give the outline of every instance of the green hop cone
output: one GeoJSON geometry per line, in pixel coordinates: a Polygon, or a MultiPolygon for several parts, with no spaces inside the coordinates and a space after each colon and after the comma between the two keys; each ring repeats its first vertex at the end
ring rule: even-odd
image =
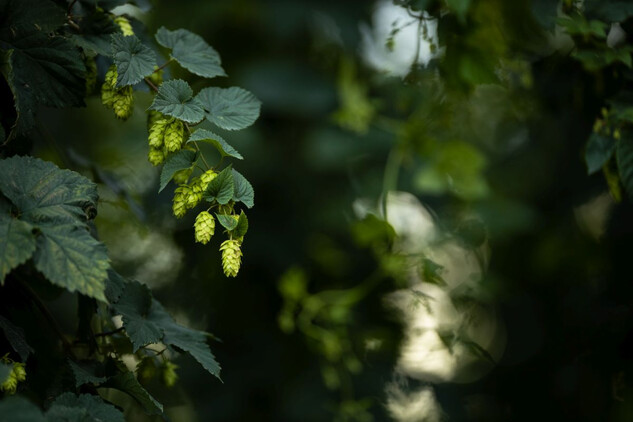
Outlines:
{"type": "Polygon", "coordinates": [[[157,166],[163,163],[165,158],[165,156],[163,150],[159,148],[150,147],[148,155],[148,160],[152,165],[157,166]]]}
{"type": "MultiPolygon", "coordinates": [[[[163,71],[162,69],[157,71],[155,70],[152,74],[148,76],[148,78],[155,86],[159,86],[163,81],[163,71]]],[[[153,67],[156,69],[159,67],[155,66],[153,67]]]]}
{"type": "Polygon", "coordinates": [[[161,118],[153,122],[149,129],[148,140],[150,146],[156,148],[162,148],[163,146],[168,119],[161,118]]]}
{"type": "Polygon", "coordinates": [[[191,175],[193,170],[192,168],[188,168],[188,169],[179,170],[174,174],[173,179],[176,184],[183,184],[187,183],[188,180],[191,175]]]}
{"type": "Polygon", "coordinates": [[[18,383],[26,380],[26,376],[25,363],[15,362],[5,356],[2,360],[3,362],[8,364],[12,363],[12,370],[9,375],[7,379],[0,385],[0,390],[9,394],[16,394],[18,383]]]}
{"type": "Polygon", "coordinates": [[[188,185],[182,185],[175,189],[172,208],[173,213],[178,219],[184,216],[187,210],[186,203],[186,197],[191,189],[188,185]]]}
{"type": "Polygon", "coordinates": [[[210,182],[214,180],[217,176],[217,173],[213,170],[209,169],[211,170],[208,170],[200,176],[200,182],[201,188],[203,192],[206,191],[207,188],[210,182]]]}
{"type": "Polygon", "coordinates": [[[195,232],[195,241],[203,244],[207,244],[210,240],[214,233],[215,227],[215,219],[208,211],[200,212],[196,218],[194,226],[195,232]]]}
{"type": "Polygon", "coordinates": [[[241,263],[241,259],[242,253],[240,247],[240,242],[237,240],[230,239],[225,241],[221,245],[220,250],[222,253],[222,261],[224,274],[228,277],[235,277],[239,270],[241,263]]]}
{"type": "Polygon", "coordinates": [[[165,361],[162,367],[161,379],[165,386],[169,387],[169,388],[174,386],[178,379],[178,374],[176,373],[177,365],[169,361],[165,361]]]}
{"type": "Polygon", "coordinates": [[[133,110],[134,100],[133,91],[131,86],[127,86],[118,90],[117,94],[114,101],[113,108],[116,117],[123,120],[127,120],[132,114],[133,110]]]}
{"type": "Polygon", "coordinates": [[[183,143],[184,137],[184,127],[182,121],[176,119],[167,124],[165,131],[164,140],[165,148],[170,152],[175,152],[181,149],[183,143]]]}
{"type": "Polygon", "coordinates": [[[187,191],[184,196],[185,204],[187,209],[193,208],[201,201],[203,196],[203,192],[200,180],[200,177],[196,177],[192,179],[187,191]]]}
{"type": "Polygon", "coordinates": [[[95,90],[97,79],[97,67],[96,62],[94,57],[86,57],[84,61],[86,68],[85,78],[86,84],[86,95],[92,94],[95,90]]]}
{"type": "Polygon", "coordinates": [[[134,35],[134,32],[132,28],[131,24],[128,19],[122,16],[119,16],[114,19],[114,23],[118,25],[122,32],[124,36],[129,36],[134,35]]]}

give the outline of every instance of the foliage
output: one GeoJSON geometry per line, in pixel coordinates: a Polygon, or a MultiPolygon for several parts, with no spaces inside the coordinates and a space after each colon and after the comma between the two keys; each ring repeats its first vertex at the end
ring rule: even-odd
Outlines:
{"type": "MultiPolygon", "coordinates": [[[[187,81],[180,79],[163,80],[164,70],[173,60],[196,75],[206,77],[225,76],[218,53],[199,36],[181,28],[173,32],[161,27],[155,36],[158,44],[172,51],[170,60],[158,67],[157,52],[132,18],[115,14],[112,9],[126,2],[0,0],[0,53],[3,59],[2,74],[12,95],[2,106],[0,122],[2,146],[0,164],[0,283],[2,290],[0,325],[8,347],[0,365],[0,388],[6,397],[0,403],[0,420],[50,421],[91,420],[124,421],[121,407],[130,407],[130,402],[109,403],[111,390],[125,393],[150,415],[163,415],[164,407],[147,389],[146,383],[159,378],[168,389],[174,386],[178,377],[173,359],[179,354],[188,354],[213,376],[220,378],[220,367],[208,345],[210,334],[178,324],[155,298],[147,285],[124,277],[113,268],[105,246],[98,238],[94,223],[100,203],[98,186],[81,174],[28,155],[28,145],[39,138],[37,111],[43,106],[60,108],[85,105],[85,99],[94,94],[96,82],[101,82],[101,101],[124,121],[134,113],[135,94],[144,82],[155,96],[149,112],[150,162],[165,162],[160,175],[159,193],[173,180],[177,181],[176,197],[186,188],[185,209],[193,208],[205,195],[208,201],[206,215],[215,208],[219,218],[229,218],[235,225],[224,224],[234,257],[225,274],[235,277],[240,269],[241,247],[248,225],[245,213],[235,207],[239,201],[252,208],[254,194],[250,183],[230,165],[221,170],[224,157],[244,159],[226,140],[205,129],[191,130],[205,118],[220,127],[235,130],[250,126],[259,116],[260,102],[243,88],[205,88],[195,96],[187,81]],[[62,294],[72,295],[77,304],[77,331],[74,337],[63,331],[45,304],[51,298],[62,294]],[[21,315],[23,307],[34,308],[51,329],[41,337],[21,315]],[[197,142],[208,143],[218,150],[221,160],[211,168],[197,142]],[[212,185],[217,173],[220,186],[212,185]],[[145,368],[155,368],[151,375],[145,368]],[[41,371],[32,368],[54,368],[41,371]]],[[[118,186],[105,172],[98,171],[99,181],[118,186]]]]}

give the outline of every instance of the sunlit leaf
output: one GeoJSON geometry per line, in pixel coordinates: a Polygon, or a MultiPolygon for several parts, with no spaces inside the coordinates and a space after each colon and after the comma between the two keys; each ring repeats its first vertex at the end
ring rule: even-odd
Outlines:
{"type": "Polygon", "coordinates": [[[189,123],[199,123],[204,117],[204,111],[199,101],[193,97],[193,92],[188,83],[182,80],[177,79],[167,81],[161,84],[152,104],[149,109],[158,111],[167,116],[171,116],[189,123]]]}
{"type": "Polygon", "coordinates": [[[181,65],[188,70],[197,75],[209,78],[220,76],[227,76],[221,65],[220,55],[199,36],[184,29],[179,29],[171,31],[162,26],[156,33],[156,39],[159,44],[167,48],[172,49],[171,56],[181,65]]]}
{"type": "Polygon", "coordinates": [[[225,88],[209,87],[201,90],[196,97],[203,106],[206,112],[206,118],[219,127],[228,130],[236,130],[245,128],[253,124],[259,116],[261,103],[253,94],[241,88],[235,87],[225,88]]]}
{"type": "Polygon", "coordinates": [[[153,73],[156,62],[156,58],[155,54],[150,48],[146,46],[134,35],[128,36],[124,36],[121,34],[114,34],[112,37],[112,52],[118,73],[117,82],[118,87],[129,85],[134,85],[153,73]]]}
{"type": "Polygon", "coordinates": [[[242,155],[238,152],[220,136],[208,130],[203,129],[199,129],[192,133],[187,142],[203,142],[208,143],[214,146],[222,156],[226,156],[233,157],[239,159],[243,159],[242,155]]]}

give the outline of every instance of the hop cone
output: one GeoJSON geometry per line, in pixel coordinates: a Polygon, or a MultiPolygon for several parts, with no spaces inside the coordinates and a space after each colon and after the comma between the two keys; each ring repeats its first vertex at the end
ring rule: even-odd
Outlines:
{"type": "Polygon", "coordinates": [[[200,177],[196,177],[192,179],[187,191],[184,195],[185,204],[187,209],[193,208],[201,201],[203,196],[203,192],[202,187],[200,181],[200,177]]]}
{"type": "Polygon", "coordinates": [[[166,130],[168,120],[164,118],[159,118],[152,123],[149,129],[148,140],[150,146],[156,148],[162,148],[166,130]]]}
{"type": "Polygon", "coordinates": [[[187,210],[186,205],[186,197],[191,189],[188,185],[183,185],[176,188],[174,195],[172,209],[174,214],[178,219],[184,216],[187,210]]]}
{"type": "MultiPolygon", "coordinates": [[[[159,86],[163,81],[163,69],[156,71],[150,75],[148,77],[151,82],[156,86],[159,86]]],[[[157,66],[155,66],[155,69],[157,69],[157,66]]]]}
{"type": "Polygon", "coordinates": [[[162,368],[161,381],[168,387],[173,387],[178,379],[176,370],[179,366],[169,361],[165,361],[162,368]]]}
{"type": "Polygon", "coordinates": [[[119,16],[114,19],[114,22],[118,25],[122,32],[124,36],[129,36],[134,35],[134,32],[130,23],[128,19],[122,16],[119,16]]]}
{"type": "Polygon", "coordinates": [[[114,100],[113,109],[116,117],[123,120],[127,120],[132,114],[134,101],[133,91],[131,86],[127,86],[118,90],[114,100]]]}
{"type": "Polygon", "coordinates": [[[210,240],[214,233],[215,227],[215,220],[211,214],[206,211],[200,212],[196,218],[194,226],[195,232],[195,241],[206,245],[210,240]]]}
{"type": "Polygon", "coordinates": [[[157,166],[163,163],[165,158],[164,154],[162,149],[151,147],[150,147],[148,155],[148,160],[152,165],[157,166]]]}
{"type": "Polygon", "coordinates": [[[164,139],[165,147],[168,152],[175,152],[181,149],[182,144],[184,139],[184,127],[182,121],[175,119],[171,123],[167,124],[165,131],[164,139]]]}
{"type": "Polygon", "coordinates": [[[201,188],[203,192],[206,191],[207,187],[208,187],[209,183],[217,177],[217,173],[215,171],[211,170],[207,170],[206,172],[201,175],[199,179],[200,181],[201,188]]]}
{"type": "Polygon", "coordinates": [[[0,385],[0,391],[3,391],[9,394],[15,394],[19,382],[25,381],[26,377],[25,364],[18,362],[12,362],[8,359],[4,358],[2,362],[8,363],[12,363],[12,370],[9,375],[7,379],[0,385]]]}
{"type": "Polygon", "coordinates": [[[224,274],[228,277],[235,277],[239,270],[241,262],[241,258],[242,254],[240,247],[240,241],[230,239],[225,241],[221,244],[220,251],[222,251],[222,261],[224,274]]]}
{"type": "Polygon", "coordinates": [[[174,182],[178,184],[185,184],[188,180],[193,170],[194,169],[190,168],[188,169],[184,169],[176,172],[173,177],[174,182]]]}
{"type": "Polygon", "coordinates": [[[116,95],[116,91],[115,86],[117,78],[118,73],[115,65],[111,65],[105,75],[105,80],[101,88],[101,98],[103,105],[109,108],[112,108],[114,104],[116,95]]]}

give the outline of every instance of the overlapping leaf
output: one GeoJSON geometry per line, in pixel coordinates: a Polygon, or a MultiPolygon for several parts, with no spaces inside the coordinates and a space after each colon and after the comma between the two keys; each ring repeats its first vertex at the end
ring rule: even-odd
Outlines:
{"type": "Polygon", "coordinates": [[[137,380],[133,373],[129,372],[124,372],[108,379],[106,383],[102,384],[102,387],[107,387],[116,389],[126,393],[136,400],[144,409],[147,414],[161,414],[163,410],[163,406],[154,397],[149,394],[137,380]]]}
{"type": "Polygon", "coordinates": [[[222,156],[227,156],[239,159],[243,159],[242,155],[229,144],[220,136],[208,130],[203,129],[199,129],[192,133],[187,142],[196,142],[196,141],[208,143],[214,146],[222,156]]]}
{"type": "Polygon", "coordinates": [[[245,204],[248,208],[252,208],[254,205],[254,191],[252,186],[244,176],[237,171],[233,169],[232,171],[234,184],[234,191],[233,200],[236,202],[241,202],[245,204]]]}
{"type": "Polygon", "coordinates": [[[25,262],[32,256],[36,248],[36,240],[32,232],[33,227],[29,223],[19,220],[11,215],[0,207],[0,284],[4,283],[5,276],[16,267],[25,262]]]}
{"type": "Polygon", "coordinates": [[[204,197],[208,202],[216,201],[220,204],[226,204],[233,198],[234,192],[234,182],[233,174],[230,167],[227,167],[217,175],[217,177],[209,183],[204,197]]]}
{"type": "Polygon", "coordinates": [[[171,116],[189,123],[199,123],[204,117],[204,111],[199,101],[193,97],[193,92],[188,83],[182,80],[177,79],[164,82],[160,87],[158,93],[149,109],[158,111],[165,115],[171,116]]]}
{"type": "Polygon", "coordinates": [[[81,414],[82,418],[77,420],[83,422],[91,421],[98,422],[104,421],[113,422],[125,422],[124,416],[117,408],[110,404],[104,402],[100,397],[86,394],[77,396],[72,393],[64,393],[56,398],[46,415],[48,421],[68,421],[68,415],[77,415],[81,414]]]}
{"type": "Polygon", "coordinates": [[[26,341],[24,331],[2,316],[0,316],[0,327],[3,331],[5,337],[15,352],[19,355],[23,362],[27,360],[29,355],[34,351],[26,341]]]}
{"type": "Polygon", "coordinates": [[[193,151],[183,149],[168,157],[161,172],[160,181],[159,192],[162,191],[177,172],[192,167],[197,157],[197,153],[193,151]]]}
{"type": "Polygon", "coordinates": [[[604,164],[609,160],[616,148],[616,143],[615,139],[609,136],[605,136],[594,132],[590,137],[588,141],[585,153],[585,159],[588,170],[588,174],[592,174],[601,169],[604,164]]]}
{"type": "Polygon", "coordinates": [[[124,36],[121,34],[116,34],[112,36],[112,52],[118,73],[117,82],[118,87],[130,85],[134,85],[153,73],[156,62],[156,58],[155,54],[150,48],[146,46],[134,35],[124,36]]]}
{"type": "Polygon", "coordinates": [[[151,320],[149,313],[152,302],[151,292],[147,286],[135,281],[127,283],[124,291],[119,301],[113,306],[116,313],[121,314],[125,329],[133,345],[135,353],[141,347],[153,343],[159,342],[163,336],[163,332],[160,327],[151,320]]]}
{"type": "Polygon", "coordinates": [[[221,60],[219,54],[210,46],[205,42],[203,38],[189,31],[182,29],[171,31],[162,26],[156,33],[156,39],[159,44],[167,48],[172,49],[171,56],[182,66],[193,73],[200,76],[210,78],[218,76],[226,76],[226,74],[221,66],[221,60]]]}
{"type": "Polygon", "coordinates": [[[230,130],[236,130],[246,128],[255,122],[259,116],[260,112],[261,102],[251,93],[241,88],[235,87],[225,88],[209,87],[201,90],[196,97],[203,106],[206,112],[206,119],[223,129],[230,130]]]}

